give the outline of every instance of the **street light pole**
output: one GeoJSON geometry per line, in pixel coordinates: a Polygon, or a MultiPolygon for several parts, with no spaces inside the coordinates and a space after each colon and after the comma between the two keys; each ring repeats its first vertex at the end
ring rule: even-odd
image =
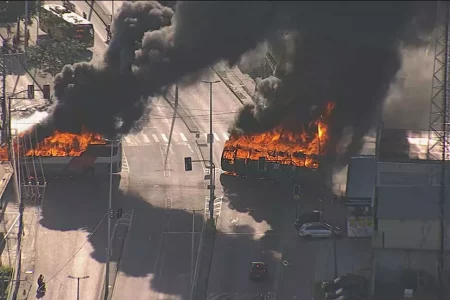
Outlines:
{"type": "Polygon", "coordinates": [[[87,279],[90,277],[88,276],[78,277],[72,276],[68,276],[68,278],[75,279],[77,280],[77,300],[81,299],[80,298],[80,280],[83,279],[87,279]]]}
{"type": "Polygon", "coordinates": [[[201,82],[209,84],[210,90],[210,131],[209,135],[210,151],[210,163],[209,167],[210,171],[210,188],[209,186],[210,192],[209,206],[210,214],[210,219],[213,220],[214,216],[214,202],[215,198],[214,193],[215,185],[214,187],[215,181],[215,171],[213,167],[213,145],[214,139],[213,135],[212,116],[212,105],[213,101],[212,94],[212,85],[215,83],[219,83],[220,81],[218,80],[216,81],[203,81],[201,82]]]}
{"type": "MultiPolygon", "coordinates": [[[[109,288],[109,273],[110,263],[111,241],[111,216],[108,216],[108,227],[107,232],[108,236],[107,243],[105,277],[105,293],[104,300],[108,300],[109,288]]],[[[114,141],[110,140],[108,141],[111,143],[110,160],[110,178],[109,187],[108,210],[108,215],[112,208],[112,192],[113,168],[113,164],[112,160],[113,156],[114,141]]]]}
{"type": "Polygon", "coordinates": [[[112,0],[111,3],[111,14],[112,12],[111,17],[111,23],[113,21],[114,17],[114,0],[112,0]]]}
{"type": "MultiPolygon", "coordinates": [[[[198,211],[203,211],[203,209],[192,209],[192,222],[191,241],[191,270],[190,275],[191,291],[193,290],[194,280],[194,255],[195,235],[194,237],[195,231],[195,213],[198,211]]],[[[191,300],[193,296],[193,295],[191,292],[191,300]]],[[[201,247],[201,245],[198,246],[201,247]]]]}

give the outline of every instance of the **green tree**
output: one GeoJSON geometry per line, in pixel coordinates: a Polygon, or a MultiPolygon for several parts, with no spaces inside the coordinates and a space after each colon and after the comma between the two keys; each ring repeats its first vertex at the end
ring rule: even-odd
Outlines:
{"type": "Polygon", "coordinates": [[[37,68],[52,75],[53,76],[59,73],[66,64],[73,64],[85,60],[85,56],[86,50],[83,44],[76,40],[70,39],[60,42],[50,39],[46,39],[38,42],[36,45],[32,45],[27,48],[28,63],[37,68]]]}
{"type": "MultiPolygon", "coordinates": [[[[25,16],[25,1],[17,1],[0,1],[0,22],[5,23],[9,23],[16,22],[20,19],[23,19],[25,16]]],[[[28,0],[28,8],[29,22],[33,16],[36,15],[39,4],[40,1],[36,0],[28,0]]]]}

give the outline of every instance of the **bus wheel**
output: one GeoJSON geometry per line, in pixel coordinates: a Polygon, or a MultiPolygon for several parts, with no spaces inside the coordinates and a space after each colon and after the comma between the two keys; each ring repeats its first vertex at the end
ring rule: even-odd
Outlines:
{"type": "Polygon", "coordinates": [[[93,176],[95,175],[95,171],[94,168],[90,167],[85,169],[84,170],[83,175],[88,176],[93,176]]]}

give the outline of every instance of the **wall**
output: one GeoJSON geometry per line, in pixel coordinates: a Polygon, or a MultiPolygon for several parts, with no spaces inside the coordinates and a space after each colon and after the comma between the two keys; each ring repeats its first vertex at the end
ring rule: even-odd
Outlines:
{"type": "Polygon", "coordinates": [[[380,235],[384,234],[383,240],[384,248],[405,249],[437,250],[439,243],[439,221],[407,220],[404,221],[400,220],[379,220],[378,229],[380,235]]]}
{"type": "Polygon", "coordinates": [[[398,281],[405,269],[422,270],[427,272],[437,277],[436,271],[437,253],[436,251],[421,251],[393,249],[377,249],[375,252],[375,264],[376,268],[375,272],[376,276],[376,281],[380,283],[398,281]]]}

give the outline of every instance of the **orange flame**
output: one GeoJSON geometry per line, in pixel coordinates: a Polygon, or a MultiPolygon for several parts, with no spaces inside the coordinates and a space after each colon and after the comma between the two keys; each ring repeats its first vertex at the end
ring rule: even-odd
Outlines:
{"type": "MultiPolygon", "coordinates": [[[[71,156],[80,156],[87,148],[90,144],[106,144],[106,141],[99,135],[90,133],[74,134],[55,131],[53,135],[44,139],[33,149],[24,149],[23,146],[24,141],[16,138],[14,144],[16,154],[19,149],[26,152],[25,156],[59,157],[71,156]],[[22,145],[19,145],[19,140],[22,145]]],[[[6,161],[9,159],[7,146],[0,148],[0,161],[6,161]]],[[[23,138],[23,134],[18,138],[23,138]]],[[[25,144],[29,144],[28,140],[25,144]]]]}
{"type": "Polygon", "coordinates": [[[328,103],[324,113],[319,120],[311,122],[308,127],[300,132],[294,132],[285,130],[281,125],[268,132],[251,135],[233,135],[225,144],[222,157],[229,160],[229,163],[233,164],[235,158],[257,160],[261,157],[265,157],[267,162],[275,162],[281,164],[312,168],[317,168],[319,164],[318,160],[318,156],[323,155],[329,138],[327,119],[336,105],[333,103],[328,103]],[[312,130],[315,133],[311,134],[312,130]]]}

